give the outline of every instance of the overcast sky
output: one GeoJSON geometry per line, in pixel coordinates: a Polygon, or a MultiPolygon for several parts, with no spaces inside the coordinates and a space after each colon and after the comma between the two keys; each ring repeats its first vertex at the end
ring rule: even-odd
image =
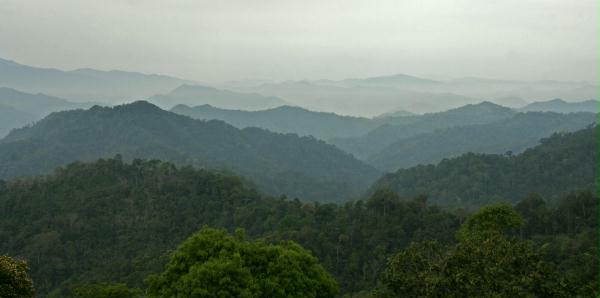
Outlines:
{"type": "Polygon", "coordinates": [[[376,1],[280,0],[201,1],[197,0],[166,1],[142,0],[119,1],[105,0],[0,0],[0,57],[31,65],[69,69],[88,67],[107,70],[116,69],[166,74],[201,81],[251,79],[333,79],[403,73],[424,76],[451,77],[475,76],[493,78],[537,80],[544,79],[598,81],[599,65],[599,35],[598,0],[510,0],[494,1],[468,0],[380,0],[376,1]]]}

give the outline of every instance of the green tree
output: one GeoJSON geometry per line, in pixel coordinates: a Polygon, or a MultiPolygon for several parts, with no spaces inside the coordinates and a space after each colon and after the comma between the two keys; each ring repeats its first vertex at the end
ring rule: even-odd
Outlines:
{"type": "Polygon", "coordinates": [[[568,286],[565,280],[551,265],[544,261],[542,252],[528,243],[505,237],[505,232],[520,225],[523,220],[509,205],[494,205],[483,208],[468,218],[457,234],[460,243],[445,249],[436,242],[422,242],[414,243],[391,258],[378,287],[373,293],[373,297],[499,297],[573,297],[576,291],[568,286]]]}
{"type": "Polygon", "coordinates": [[[319,298],[334,297],[337,292],[337,285],[333,279],[310,253],[294,242],[283,242],[277,245],[259,241],[253,242],[245,241],[242,233],[238,232],[235,238],[231,236],[225,230],[204,228],[182,243],[173,255],[164,272],[148,278],[150,297],[249,297],[271,297],[275,298],[294,297],[310,297],[319,298]]]}
{"type": "Polygon", "coordinates": [[[27,298],[34,296],[33,280],[28,275],[28,266],[26,262],[22,260],[17,260],[7,256],[0,256],[0,297],[5,298],[27,298]]]}

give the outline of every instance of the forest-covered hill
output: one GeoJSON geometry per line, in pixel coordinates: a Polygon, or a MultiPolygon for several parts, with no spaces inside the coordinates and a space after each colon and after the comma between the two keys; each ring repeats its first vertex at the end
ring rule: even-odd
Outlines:
{"type": "Polygon", "coordinates": [[[335,138],[330,140],[330,142],[345,151],[351,153],[361,159],[367,159],[372,155],[380,152],[390,145],[403,139],[441,129],[469,125],[490,123],[512,117],[516,112],[509,108],[504,107],[488,102],[482,102],[482,103],[463,106],[459,108],[453,109],[443,112],[427,114],[419,116],[402,117],[398,118],[396,122],[383,125],[361,136],[352,138],[335,138]]]}
{"type": "Polygon", "coordinates": [[[428,194],[433,201],[446,206],[479,206],[493,202],[502,201],[514,202],[531,192],[535,192],[551,198],[570,191],[589,191],[598,192],[599,184],[599,140],[599,129],[596,124],[585,129],[570,133],[555,134],[548,138],[541,140],[541,144],[520,154],[512,156],[493,154],[479,154],[469,153],[456,158],[442,160],[438,165],[422,165],[406,169],[401,169],[394,173],[387,174],[374,184],[373,189],[390,189],[402,195],[409,196],[428,194]]]}
{"type": "Polygon", "coordinates": [[[88,110],[79,110],[54,113],[30,127],[15,130],[0,142],[0,178],[48,173],[58,166],[75,161],[87,161],[121,154],[127,160],[135,158],[154,158],[203,167],[234,171],[253,181],[262,190],[272,194],[286,194],[293,197],[297,196],[307,200],[336,201],[355,197],[377,178],[378,172],[373,168],[332,146],[312,137],[300,137],[290,134],[279,134],[256,128],[238,129],[221,121],[201,121],[162,110],[146,102],[137,102],[112,108],[94,107],[88,110]]]}
{"type": "MultiPolygon", "coordinates": [[[[452,245],[455,241],[454,235],[467,214],[464,210],[445,210],[427,203],[426,197],[407,199],[387,191],[378,191],[367,200],[340,204],[302,203],[298,200],[265,197],[259,194],[238,177],[155,161],[136,160],[126,164],[119,156],[90,163],[78,162],[57,170],[50,176],[0,181],[0,240],[0,252],[28,260],[38,297],[71,297],[73,289],[90,284],[109,282],[125,283],[130,287],[144,287],[143,281],[149,274],[160,272],[178,244],[205,225],[230,229],[243,228],[251,239],[261,238],[267,241],[294,240],[309,250],[336,279],[342,294],[354,294],[371,291],[385,266],[389,256],[417,241],[436,241],[443,245],[452,245]]],[[[525,239],[533,239],[536,246],[543,246],[546,261],[555,265],[575,289],[597,281],[597,262],[590,262],[590,256],[598,254],[598,197],[589,193],[568,195],[554,204],[547,204],[538,196],[530,196],[516,206],[526,222],[519,235],[525,239]]]]}
{"type": "Polygon", "coordinates": [[[506,152],[519,153],[538,144],[540,139],[547,137],[556,132],[570,132],[584,128],[589,125],[598,122],[598,114],[588,113],[574,113],[566,114],[531,112],[527,113],[519,113],[512,117],[491,123],[461,126],[442,129],[396,141],[368,159],[368,163],[382,170],[391,171],[418,165],[436,163],[445,158],[456,157],[469,152],[477,153],[502,154],[506,152]]]}

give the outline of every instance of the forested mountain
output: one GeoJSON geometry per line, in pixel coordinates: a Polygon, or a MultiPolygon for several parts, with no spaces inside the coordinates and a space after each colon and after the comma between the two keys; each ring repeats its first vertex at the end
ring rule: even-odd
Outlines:
{"type": "Polygon", "coordinates": [[[284,100],[276,97],[263,95],[255,93],[243,93],[223,90],[201,85],[192,85],[184,84],[165,94],[154,95],[147,100],[167,109],[174,107],[175,105],[182,104],[193,106],[200,105],[209,105],[221,108],[232,109],[241,109],[254,110],[271,108],[287,104],[284,100]]]}
{"type": "Polygon", "coordinates": [[[374,184],[373,189],[390,189],[404,196],[410,196],[427,193],[433,201],[448,206],[480,206],[491,202],[504,201],[513,202],[533,191],[547,197],[556,196],[566,192],[586,190],[597,193],[599,186],[598,146],[599,127],[595,125],[572,133],[560,133],[541,140],[541,144],[518,155],[512,156],[468,153],[457,158],[443,160],[437,165],[423,165],[401,170],[384,176],[374,184]]]}
{"type": "Polygon", "coordinates": [[[583,112],[587,112],[598,113],[600,109],[600,103],[596,100],[589,100],[577,102],[567,102],[561,99],[553,99],[553,100],[537,102],[532,103],[518,110],[521,111],[536,111],[547,112],[566,113],[583,112]]]}
{"type": "MultiPolygon", "coordinates": [[[[234,229],[242,226],[251,239],[262,238],[275,243],[281,240],[293,240],[310,250],[336,279],[343,295],[372,289],[389,256],[416,241],[436,241],[444,246],[454,243],[454,235],[466,215],[464,211],[452,212],[427,204],[425,196],[408,200],[386,191],[379,191],[367,200],[343,204],[303,204],[299,201],[261,196],[237,177],[155,161],[134,160],[130,165],[118,157],[89,163],[78,162],[56,170],[51,176],[0,181],[0,240],[0,252],[28,260],[38,297],[70,297],[73,289],[98,282],[120,282],[132,287],[142,287],[142,281],[148,274],[160,272],[178,243],[205,225],[234,229]]],[[[565,197],[558,205],[546,205],[539,196],[530,197],[516,206],[526,220],[520,236],[535,240],[536,245],[544,245],[547,262],[554,262],[569,278],[569,286],[576,287],[597,281],[597,263],[589,260],[591,256],[597,255],[598,197],[585,193],[565,197]]]]}
{"type": "Polygon", "coordinates": [[[435,113],[418,116],[395,118],[398,120],[396,123],[383,125],[362,136],[353,138],[341,138],[331,139],[330,142],[347,152],[351,153],[361,159],[366,159],[382,150],[388,146],[403,139],[425,133],[429,133],[439,129],[466,125],[490,123],[511,117],[517,113],[510,109],[488,102],[484,102],[477,104],[469,105],[439,113],[435,113]]]}
{"type": "Polygon", "coordinates": [[[177,105],[170,111],[180,114],[189,116],[193,118],[208,120],[215,119],[222,120],[230,124],[239,128],[252,127],[258,127],[281,133],[295,133],[301,135],[310,135],[324,140],[336,137],[346,137],[359,136],[366,133],[382,124],[386,122],[386,119],[374,120],[367,118],[343,116],[332,113],[318,112],[310,111],[300,107],[284,106],[266,110],[256,111],[229,110],[217,108],[209,105],[191,107],[184,105],[177,105]]]}
{"type": "Polygon", "coordinates": [[[80,69],[69,71],[47,68],[32,67],[7,60],[0,59],[0,86],[13,88],[31,93],[41,93],[77,101],[110,102],[123,102],[135,99],[142,99],[155,94],[167,92],[181,85],[193,82],[163,75],[153,75],[115,70],[111,71],[103,71],[91,69],[80,69]]]}
{"type": "Polygon", "coordinates": [[[126,159],[141,158],[156,158],[172,161],[178,164],[191,164],[196,166],[232,170],[250,178],[263,190],[273,194],[285,194],[311,200],[332,201],[352,198],[367,187],[378,175],[377,171],[336,148],[314,138],[273,133],[258,128],[238,129],[221,121],[201,121],[162,110],[146,102],[135,103],[109,108],[96,106],[88,110],[78,110],[54,113],[30,127],[14,130],[4,139],[0,141],[0,179],[26,175],[48,173],[57,166],[78,160],[88,160],[120,154],[126,159]]]}
{"type": "Polygon", "coordinates": [[[72,285],[100,281],[120,281],[139,287],[146,274],[161,270],[167,252],[205,224],[232,229],[242,227],[251,238],[259,236],[275,241],[282,239],[297,241],[317,255],[327,270],[334,274],[343,292],[365,289],[373,283],[388,254],[416,239],[436,239],[444,243],[452,242],[452,234],[459,222],[456,216],[434,207],[428,207],[423,199],[403,200],[392,194],[378,194],[367,202],[349,203],[342,206],[331,204],[302,204],[298,201],[262,197],[235,177],[187,167],[179,168],[167,163],[137,160],[125,165],[120,159],[108,159],[89,164],[74,163],[48,177],[19,179],[0,183],[0,239],[0,251],[28,259],[40,297],[65,297],[72,285]]]}
{"type": "Polygon", "coordinates": [[[515,154],[538,144],[540,139],[551,135],[556,132],[568,132],[578,130],[598,121],[598,113],[577,113],[565,114],[530,112],[528,113],[519,113],[510,118],[491,123],[453,127],[411,137],[400,140],[388,146],[378,153],[369,157],[368,163],[382,170],[390,171],[422,164],[436,163],[445,158],[455,157],[468,152],[502,154],[509,151],[515,154]]]}

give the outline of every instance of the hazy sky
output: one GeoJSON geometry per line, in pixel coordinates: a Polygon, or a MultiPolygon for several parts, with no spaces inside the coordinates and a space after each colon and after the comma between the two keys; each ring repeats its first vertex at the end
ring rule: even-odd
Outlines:
{"type": "Polygon", "coordinates": [[[599,33],[598,0],[504,0],[500,1],[462,0],[400,0],[354,1],[300,0],[296,1],[274,0],[155,1],[151,0],[0,0],[0,57],[31,65],[69,69],[88,67],[103,69],[117,69],[166,74],[202,81],[257,78],[262,79],[304,79],[360,77],[398,73],[447,77],[477,76],[495,78],[536,80],[545,79],[598,81],[599,67],[599,33]]]}

